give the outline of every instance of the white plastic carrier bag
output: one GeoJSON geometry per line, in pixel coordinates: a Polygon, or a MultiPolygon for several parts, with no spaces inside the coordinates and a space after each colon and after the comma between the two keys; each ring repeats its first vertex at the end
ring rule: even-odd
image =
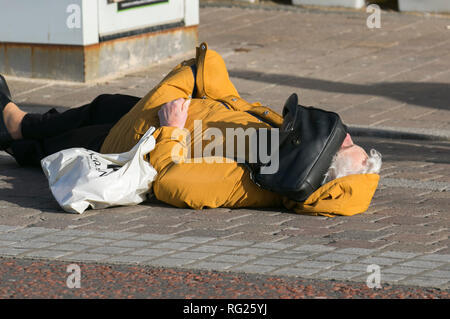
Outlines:
{"type": "Polygon", "coordinates": [[[42,169],[47,177],[51,191],[56,200],[64,211],[82,214],[89,206],[94,209],[100,209],[113,206],[135,205],[144,201],[151,188],[151,183],[156,175],[156,171],[143,157],[155,148],[155,140],[152,135],[155,130],[154,126],[150,128],[129,152],[117,154],[102,154],[83,148],[73,148],[64,150],[45,157],[41,162],[42,169]]]}

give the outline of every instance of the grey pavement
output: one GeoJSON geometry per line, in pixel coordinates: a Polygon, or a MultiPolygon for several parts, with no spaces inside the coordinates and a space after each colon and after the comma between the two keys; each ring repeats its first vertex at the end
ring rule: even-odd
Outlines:
{"type": "MultiPolygon", "coordinates": [[[[36,258],[74,262],[118,263],[256,273],[324,279],[338,279],[365,282],[369,274],[368,266],[374,264],[380,266],[381,282],[449,289],[450,273],[450,89],[450,17],[382,12],[382,28],[374,30],[366,28],[366,11],[344,10],[313,10],[282,6],[262,7],[222,6],[212,3],[201,7],[199,38],[224,57],[232,80],[243,98],[251,102],[259,101],[279,111],[288,95],[297,91],[302,104],[315,106],[338,112],[355,133],[355,141],[368,149],[373,147],[382,153],[384,162],[379,187],[368,211],[356,216],[331,218],[295,214],[282,209],[206,209],[201,211],[173,208],[151,199],[141,205],[88,211],[81,215],[64,213],[53,199],[44,176],[39,170],[19,167],[6,153],[0,153],[0,256],[19,258],[36,258]]],[[[194,55],[193,53],[115,78],[93,83],[79,84],[32,79],[7,78],[16,102],[28,111],[43,112],[54,106],[62,110],[87,103],[102,93],[119,93],[143,96],[177,63],[194,55]]]]}
{"type": "Polygon", "coordinates": [[[375,265],[380,266],[381,283],[400,284],[411,286],[430,286],[447,289],[450,281],[450,254],[407,253],[399,251],[361,248],[339,248],[318,244],[305,244],[301,242],[287,244],[270,242],[235,240],[228,240],[217,237],[195,236],[187,236],[183,234],[162,236],[158,234],[130,232],[93,231],[89,232],[75,229],[65,230],[52,228],[34,227],[19,228],[14,226],[0,226],[0,256],[19,258],[40,258],[71,262],[92,262],[118,264],[132,264],[179,268],[252,273],[272,275],[295,276],[314,279],[333,279],[355,281],[365,281],[372,272],[368,266],[375,265]]]}

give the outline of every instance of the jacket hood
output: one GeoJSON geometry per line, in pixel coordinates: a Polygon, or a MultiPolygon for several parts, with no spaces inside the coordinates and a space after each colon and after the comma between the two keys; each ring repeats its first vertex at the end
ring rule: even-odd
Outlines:
{"type": "Polygon", "coordinates": [[[321,215],[331,217],[338,215],[342,215],[349,216],[363,212],[367,210],[370,204],[379,182],[380,176],[377,174],[357,174],[350,175],[333,180],[323,185],[312,194],[308,198],[304,203],[297,203],[288,200],[284,200],[284,204],[299,213],[309,213],[315,215],[321,215]]]}

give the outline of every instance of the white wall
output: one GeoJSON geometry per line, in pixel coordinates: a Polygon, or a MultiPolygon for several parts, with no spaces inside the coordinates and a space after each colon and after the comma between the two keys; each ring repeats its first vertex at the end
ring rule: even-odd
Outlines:
{"type": "Polygon", "coordinates": [[[108,35],[125,31],[153,26],[169,23],[181,21],[184,19],[184,0],[171,0],[167,3],[158,3],[122,11],[117,11],[117,4],[113,3],[108,5],[107,0],[98,0],[99,6],[99,32],[100,36],[108,35]]]}
{"type": "Polygon", "coordinates": [[[9,0],[0,0],[0,41],[5,42],[33,43],[50,44],[86,44],[95,40],[95,36],[90,36],[84,37],[89,33],[95,33],[97,29],[95,21],[97,13],[95,1],[89,0],[17,0],[13,1],[9,0]],[[86,16],[84,20],[81,16],[81,24],[80,28],[67,28],[67,19],[71,13],[67,13],[67,9],[69,5],[78,5],[83,16],[83,9],[86,16]]]}
{"type": "Polygon", "coordinates": [[[185,9],[185,22],[186,26],[197,25],[199,24],[199,0],[184,0],[185,4],[184,3],[185,9]]]}
{"type": "Polygon", "coordinates": [[[399,0],[399,11],[415,11],[436,12],[450,12],[450,0],[399,0]]]}
{"type": "Polygon", "coordinates": [[[365,0],[292,0],[292,4],[299,5],[307,5],[328,6],[340,6],[344,7],[361,8],[365,5],[365,0]]]}
{"type": "Polygon", "coordinates": [[[108,35],[121,32],[175,22],[185,21],[187,25],[196,25],[199,21],[199,0],[171,0],[167,3],[152,4],[150,5],[122,11],[117,11],[117,4],[108,4],[106,0],[0,0],[0,42],[78,45],[86,45],[98,43],[99,36],[108,35]],[[66,11],[71,4],[80,7],[80,25],[76,27],[69,27],[67,21],[75,13],[66,11]]]}

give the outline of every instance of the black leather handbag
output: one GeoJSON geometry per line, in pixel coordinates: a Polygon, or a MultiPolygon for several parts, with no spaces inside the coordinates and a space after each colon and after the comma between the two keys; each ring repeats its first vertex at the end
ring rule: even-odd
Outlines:
{"type": "Polygon", "coordinates": [[[342,122],[338,114],[311,107],[305,107],[298,104],[298,96],[294,93],[287,100],[283,109],[283,123],[279,133],[279,148],[271,151],[271,157],[278,156],[279,164],[278,169],[275,173],[267,174],[262,173],[265,167],[272,163],[263,164],[259,162],[249,165],[252,180],[261,187],[285,196],[295,201],[303,202],[316,190],[320,187],[333,158],[341,146],[346,136],[347,128],[342,122]]]}

